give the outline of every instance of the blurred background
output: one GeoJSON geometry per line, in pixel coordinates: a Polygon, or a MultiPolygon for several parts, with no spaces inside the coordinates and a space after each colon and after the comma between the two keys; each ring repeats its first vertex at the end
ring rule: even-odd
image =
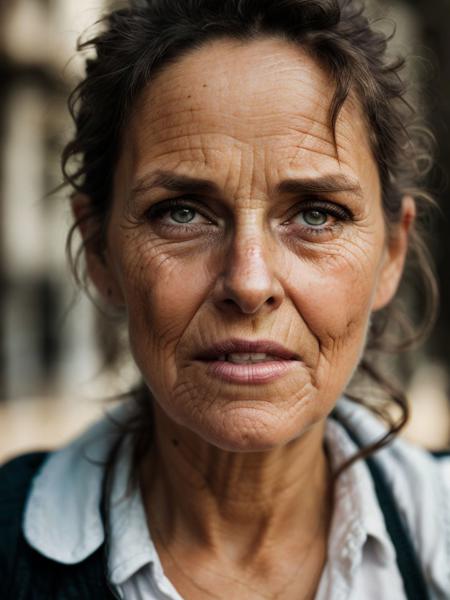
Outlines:
{"type": "MultiPolygon", "coordinates": [[[[71,221],[67,190],[48,195],[61,181],[59,164],[61,149],[72,133],[66,105],[67,96],[82,75],[84,56],[75,56],[76,39],[109,8],[118,3],[99,0],[0,0],[0,461],[27,449],[54,447],[70,438],[105,409],[105,399],[128,390],[137,377],[129,363],[115,361],[105,343],[105,321],[86,297],[75,288],[65,255],[65,240],[71,221]]],[[[413,418],[405,435],[427,447],[436,449],[448,446],[450,439],[449,412],[450,388],[450,191],[448,180],[450,167],[450,0],[370,0],[372,14],[382,17],[378,27],[391,30],[396,23],[397,31],[392,50],[406,55],[414,89],[420,89],[429,123],[437,139],[436,163],[429,179],[429,187],[437,198],[441,211],[428,225],[442,293],[442,304],[438,323],[428,343],[404,362],[403,375],[413,410],[413,418]]]]}

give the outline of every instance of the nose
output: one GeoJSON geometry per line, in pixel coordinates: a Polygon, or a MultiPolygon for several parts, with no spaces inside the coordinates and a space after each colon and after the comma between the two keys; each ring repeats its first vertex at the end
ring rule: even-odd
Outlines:
{"type": "Polygon", "coordinates": [[[222,308],[227,307],[244,314],[253,315],[265,309],[270,310],[276,309],[281,304],[284,294],[282,285],[276,275],[276,259],[264,239],[253,236],[247,239],[239,239],[236,235],[231,251],[225,259],[226,263],[219,281],[217,299],[222,308]]]}

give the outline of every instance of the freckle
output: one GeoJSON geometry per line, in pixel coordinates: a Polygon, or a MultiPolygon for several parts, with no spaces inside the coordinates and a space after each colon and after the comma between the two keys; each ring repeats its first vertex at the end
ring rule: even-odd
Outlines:
{"type": "Polygon", "coordinates": [[[191,99],[192,96],[190,95],[189,94],[187,98],[190,99],[191,99]]]}
{"type": "Polygon", "coordinates": [[[174,447],[178,447],[179,445],[179,443],[177,439],[172,439],[172,443],[174,447]]]}
{"type": "Polygon", "coordinates": [[[207,88],[208,87],[207,84],[203,84],[203,88],[207,88]]]}

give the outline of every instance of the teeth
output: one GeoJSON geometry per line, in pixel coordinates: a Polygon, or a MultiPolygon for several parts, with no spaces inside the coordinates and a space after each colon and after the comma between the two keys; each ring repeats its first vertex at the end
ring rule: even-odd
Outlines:
{"type": "Polygon", "coordinates": [[[234,354],[230,354],[226,356],[226,361],[237,364],[265,362],[271,360],[275,360],[273,356],[263,353],[238,353],[234,354]]]}

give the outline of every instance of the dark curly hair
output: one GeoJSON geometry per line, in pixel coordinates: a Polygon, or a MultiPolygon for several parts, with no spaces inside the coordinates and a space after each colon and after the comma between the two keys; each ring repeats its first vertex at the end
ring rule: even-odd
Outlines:
{"type": "MultiPolygon", "coordinates": [[[[110,208],[113,175],[120,150],[122,133],[136,98],[146,85],[150,85],[156,74],[189,51],[215,39],[230,38],[247,41],[266,36],[278,36],[293,42],[310,53],[333,78],[335,91],[329,110],[329,122],[333,135],[340,111],[350,92],[356,93],[365,116],[373,153],[378,167],[387,232],[400,221],[403,197],[407,194],[415,199],[419,217],[427,212],[432,200],[421,188],[430,156],[423,128],[417,127],[417,113],[406,99],[407,89],[402,75],[403,59],[390,60],[387,51],[389,38],[372,27],[362,6],[353,0],[137,0],[103,18],[101,33],[79,44],[79,50],[95,49],[95,57],[87,60],[86,76],[70,96],[69,106],[76,128],[75,136],[64,149],[62,163],[65,182],[91,199],[90,213],[83,219],[93,219],[98,226],[94,235],[87,243],[92,244],[101,252],[110,208]]],[[[387,434],[358,455],[365,456],[388,443],[408,420],[408,405],[404,394],[375,365],[372,353],[382,351],[398,352],[423,336],[433,324],[438,299],[431,261],[425,245],[419,219],[411,232],[404,281],[412,281],[423,293],[420,323],[413,324],[401,302],[402,293],[385,309],[373,315],[366,351],[358,370],[376,384],[388,399],[400,408],[400,418],[393,418],[384,410],[386,403],[370,402],[370,408],[389,420],[387,434]],[[397,336],[389,335],[395,329],[397,336]]],[[[69,255],[76,274],[83,247],[74,255],[71,251],[73,233],[80,223],[74,225],[68,240],[69,255]]],[[[351,400],[368,405],[368,400],[349,393],[351,400]]],[[[142,404],[150,404],[147,397],[142,404]]]]}

